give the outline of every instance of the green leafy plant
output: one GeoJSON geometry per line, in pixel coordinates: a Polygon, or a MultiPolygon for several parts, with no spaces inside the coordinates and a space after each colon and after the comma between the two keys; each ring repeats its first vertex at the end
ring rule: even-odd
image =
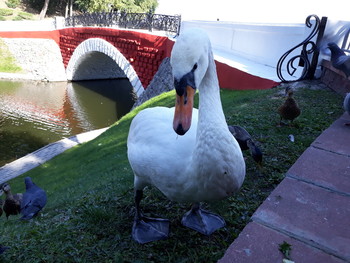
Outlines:
{"type": "Polygon", "coordinates": [[[291,245],[285,241],[283,243],[279,245],[279,251],[283,254],[284,258],[289,260],[291,259],[290,255],[291,249],[291,245]]]}
{"type": "Polygon", "coordinates": [[[12,19],[16,21],[25,20],[31,20],[33,19],[33,15],[29,13],[24,12],[20,12],[12,19]]]}
{"type": "Polygon", "coordinates": [[[30,20],[33,19],[33,14],[25,12],[19,12],[18,15],[19,16],[26,20],[30,20]]]}
{"type": "Polygon", "coordinates": [[[21,3],[21,0],[8,0],[6,3],[6,5],[10,8],[14,8],[18,7],[21,3]]]}
{"type": "Polygon", "coordinates": [[[9,16],[13,15],[13,10],[10,9],[0,8],[0,16],[9,16]]]}

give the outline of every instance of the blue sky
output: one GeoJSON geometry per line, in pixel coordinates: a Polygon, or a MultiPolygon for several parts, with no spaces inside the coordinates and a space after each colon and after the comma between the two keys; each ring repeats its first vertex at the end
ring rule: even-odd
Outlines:
{"type": "Polygon", "coordinates": [[[350,21],[350,0],[317,1],[313,0],[260,0],[197,0],[158,0],[159,6],[155,13],[168,14],[181,14],[184,20],[207,20],[214,21],[218,18],[222,21],[270,23],[304,23],[307,16],[311,14],[317,14],[320,18],[327,15],[329,19],[350,21]],[[334,4],[324,5],[325,2],[334,4]]]}

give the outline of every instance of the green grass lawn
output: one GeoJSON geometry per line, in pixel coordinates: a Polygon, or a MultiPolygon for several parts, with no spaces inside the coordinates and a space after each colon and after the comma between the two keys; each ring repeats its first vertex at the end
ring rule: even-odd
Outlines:
{"type": "Polygon", "coordinates": [[[0,8],[0,21],[13,21],[30,20],[34,20],[35,18],[35,16],[33,14],[26,12],[20,10],[22,9],[18,8],[16,10],[14,6],[13,8],[0,8]]]}
{"type": "Polygon", "coordinates": [[[15,60],[11,54],[7,46],[3,40],[1,38],[0,40],[0,72],[13,73],[17,73],[22,71],[21,67],[16,64],[15,60]]]}
{"type": "Polygon", "coordinates": [[[169,201],[157,189],[147,189],[142,204],[146,214],[171,219],[171,234],[168,240],[142,245],[135,243],[131,238],[131,228],[134,215],[133,192],[133,175],[126,156],[126,141],[130,122],[137,112],[143,108],[157,105],[174,106],[174,92],[165,93],[140,106],[125,116],[102,135],[94,140],[69,150],[37,168],[9,182],[15,192],[24,192],[24,176],[31,176],[36,183],[47,191],[48,203],[40,217],[28,222],[20,222],[17,216],[13,216],[7,221],[3,215],[0,219],[0,244],[12,247],[0,257],[6,262],[186,262],[215,262],[219,259],[249,221],[252,214],[281,180],[289,168],[318,135],[342,114],[342,97],[329,90],[311,90],[306,87],[295,91],[295,97],[302,109],[302,114],[295,122],[295,127],[277,127],[279,120],[277,108],[284,100],[277,89],[258,91],[239,91],[221,90],[221,97],[228,124],[237,124],[245,127],[257,141],[264,154],[264,169],[261,175],[248,153],[244,153],[246,157],[247,173],[245,181],[240,191],[229,199],[206,205],[212,210],[225,218],[227,226],[207,237],[180,226],[181,217],[191,204],[180,204],[169,201]],[[294,144],[288,138],[289,133],[295,136],[294,144]]]}

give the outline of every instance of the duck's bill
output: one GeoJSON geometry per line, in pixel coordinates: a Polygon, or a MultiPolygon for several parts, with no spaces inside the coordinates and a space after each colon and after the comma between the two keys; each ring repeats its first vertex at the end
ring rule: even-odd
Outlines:
{"type": "Polygon", "coordinates": [[[183,135],[190,129],[192,117],[193,103],[196,89],[190,86],[185,87],[185,91],[181,96],[177,94],[176,95],[175,111],[174,115],[173,126],[174,131],[179,135],[183,135]]]}

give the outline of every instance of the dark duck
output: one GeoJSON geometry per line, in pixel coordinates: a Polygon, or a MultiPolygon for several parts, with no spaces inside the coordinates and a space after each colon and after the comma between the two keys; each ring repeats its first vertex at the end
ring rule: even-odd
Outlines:
{"type": "Polygon", "coordinates": [[[289,120],[291,121],[291,125],[292,124],[294,119],[298,117],[300,115],[301,111],[296,101],[293,97],[293,89],[289,87],[287,87],[285,91],[285,96],[286,94],[287,98],[283,104],[278,108],[279,116],[280,114],[280,121],[279,125],[282,125],[282,119],[289,120]]]}
{"type": "Polygon", "coordinates": [[[228,127],[230,132],[235,138],[239,144],[240,147],[242,151],[247,150],[249,149],[250,153],[251,153],[252,157],[257,164],[260,170],[262,167],[262,163],[263,155],[259,147],[257,147],[252,137],[248,132],[247,130],[240,126],[234,125],[229,125],[228,127]]]}
{"type": "Polygon", "coordinates": [[[26,191],[23,196],[21,207],[22,220],[29,220],[36,216],[43,208],[46,204],[47,200],[47,196],[45,191],[34,183],[30,177],[26,177],[25,179],[26,191]]]}
{"type": "Polygon", "coordinates": [[[4,210],[7,220],[10,215],[16,215],[20,213],[20,209],[22,198],[22,194],[18,193],[19,194],[12,194],[10,185],[7,183],[5,183],[2,187],[2,189],[4,192],[6,196],[3,207],[3,212],[4,210]]]}

